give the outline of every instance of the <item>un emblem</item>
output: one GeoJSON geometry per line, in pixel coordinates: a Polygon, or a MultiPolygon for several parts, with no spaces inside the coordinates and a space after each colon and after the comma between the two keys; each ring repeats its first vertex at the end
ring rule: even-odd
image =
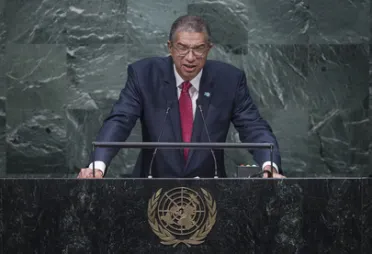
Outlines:
{"type": "Polygon", "coordinates": [[[216,203],[209,192],[202,188],[200,188],[201,194],[196,191],[189,188],[182,187],[178,187],[163,193],[161,188],[150,198],[148,205],[148,221],[153,231],[160,239],[162,244],[176,246],[181,243],[182,243],[188,246],[201,244],[211,230],[216,220],[216,203]]]}

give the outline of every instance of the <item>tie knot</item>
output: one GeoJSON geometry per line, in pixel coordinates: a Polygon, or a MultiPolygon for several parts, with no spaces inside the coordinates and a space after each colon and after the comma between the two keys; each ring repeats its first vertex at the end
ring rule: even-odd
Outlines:
{"type": "Polygon", "coordinates": [[[184,81],[186,82],[183,82],[181,86],[182,86],[181,89],[182,87],[182,92],[188,92],[192,85],[191,84],[189,81],[184,81]]]}

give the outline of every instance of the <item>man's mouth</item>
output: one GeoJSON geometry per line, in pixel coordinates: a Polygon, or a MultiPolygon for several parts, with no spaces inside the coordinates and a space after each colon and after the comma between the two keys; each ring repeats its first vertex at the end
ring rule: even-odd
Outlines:
{"type": "Polygon", "coordinates": [[[197,65],[184,64],[184,66],[183,64],[184,68],[187,72],[191,72],[195,70],[196,66],[197,65]]]}

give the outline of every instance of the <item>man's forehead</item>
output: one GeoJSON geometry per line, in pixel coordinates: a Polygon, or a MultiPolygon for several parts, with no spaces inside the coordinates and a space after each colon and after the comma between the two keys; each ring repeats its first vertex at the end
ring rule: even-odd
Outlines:
{"type": "Polygon", "coordinates": [[[181,31],[176,34],[176,41],[181,41],[179,42],[186,41],[193,41],[203,43],[205,42],[206,36],[204,33],[194,32],[183,32],[181,31]]]}
{"type": "Polygon", "coordinates": [[[193,47],[198,47],[206,45],[206,42],[202,42],[196,43],[198,42],[182,41],[177,41],[176,44],[181,45],[193,47]]]}

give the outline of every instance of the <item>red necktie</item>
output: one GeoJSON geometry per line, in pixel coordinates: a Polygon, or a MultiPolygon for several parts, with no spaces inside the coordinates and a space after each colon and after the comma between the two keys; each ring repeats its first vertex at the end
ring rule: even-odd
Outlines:
{"type": "MultiPolygon", "coordinates": [[[[190,82],[186,81],[182,83],[182,89],[179,101],[180,116],[182,133],[183,142],[190,142],[191,140],[193,124],[193,114],[192,101],[189,92],[190,87],[192,86],[190,82]]],[[[184,154],[185,160],[187,160],[189,149],[190,148],[185,148],[184,150],[184,154]]]]}

